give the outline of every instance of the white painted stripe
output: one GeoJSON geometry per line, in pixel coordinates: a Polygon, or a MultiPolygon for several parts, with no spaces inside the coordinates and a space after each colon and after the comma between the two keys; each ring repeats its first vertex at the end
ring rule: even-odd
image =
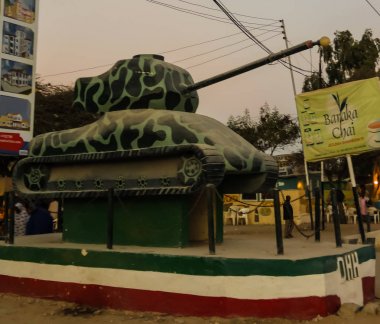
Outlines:
{"type": "Polygon", "coordinates": [[[335,294],[339,296],[342,304],[345,303],[354,303],[361,306],[363,305],[363,300],[362,277],[375,277],[375,260],[371,259],[359,265],[359,277],[349,280],[344,280],[341,276],[340,271],[333,272],[326,276],[326,294],[328,295],[335,294]]]}
{"type": "MultiPolygon", "coordinates": [[[[159,291],[202,296],[225,297],[244,299],[270,299],[315,296],[322,297],[328,295],[339,295],[342,299],[362,305],[362,299],[361,278],[356,279],[351,282],[342,282],[338,271],[326,274],[298,276],[293,277],[285,276],[199,276],[169,273],[115,269],[54,265],[12,261],[0,260],[0,274],[14,277],[36,279],[70,283],[89,284],[153,291],[159,291]],[[359,295],[361,291],[361,301],[359,295]]],[[[375,260],[370,260],[360,265],[360,277],[367,276],[374,276],[375,260]]]]}

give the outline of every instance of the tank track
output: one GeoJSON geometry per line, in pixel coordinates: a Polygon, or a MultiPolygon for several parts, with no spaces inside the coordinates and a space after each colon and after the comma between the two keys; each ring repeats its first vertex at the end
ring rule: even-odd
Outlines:
{"type": "Polygon", "coordinates": [[[22,160],[17,164],[13,172],[13,181],[15,189],[20,195],[30,198],[64,198],[105,196],[109,189],[113,189],[116,195],[121,196],[163,195],[174,195],[191,194],[207,184],[218,185],[223,179],[225,170],[224,157],[214,148],[207,145],[190,145],[184,145],[105,152],[35,157],[29,157],[22,160]]]}

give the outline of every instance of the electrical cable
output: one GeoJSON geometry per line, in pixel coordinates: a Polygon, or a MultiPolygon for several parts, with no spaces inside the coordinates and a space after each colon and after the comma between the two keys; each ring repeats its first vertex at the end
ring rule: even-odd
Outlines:
{"type": "MultiPolygon", "coordinates": [[[[221,37],[210,40],[197,43],[190,45],[185,46],[178,48],[158,53],[162,55],[165,54],[188,48],[197,46],[209,43],[223,39],[230,38],[228,37],[236,36],[241,34],[241,32],[237,32],[239,33],[236,33],[221,37]]],[[[269,32],[274,32],[278,30],[280,28],[278,27],[275,28],[262,34],[257,35],[257,37],[269,32]]],[[[253,27],[252,29],[254,29],[253,27]]]]}
{"type": "Polygon", "coordinates": [[[380,12],[369,2],[371,1],[365,0],[370,7],[376,12],[378,16],[380,16],[380,12]]]}
{"type": "MultiPolygon", "coordinates": [[[[240,23],[233,15],[223,4],[221,1],[217,0],[213,0],[213,1],[230,19],[239,29],[257,45],[262,49],[269,54],[273,54],[273,52],[252,35],[245,27],[245,26],[240,23]]],[[[290,66],[294,68],[294,72],[298,73],[304,76],[304,77],[308,77],[300,71],[308,72],[310,71],[308,71],[293,65],[281,59],[277,61],[290,70],[290,66]]]]}
{"type": "MultiPolygon", "coordinates": [[[[166,3],[155,0],[145,0],[147,1],[154,4],[158,5],[178,11],[190,14],[196,16],[212,20],[217,21],[228,24],[231,24],[231,21],[226,18],[209,14],[181,7],[176,6],[166,3]]],[[[243,21],[244,23],[249,25],[268,26],[268,25],[269,24],[264,25],[265,24],[256,23],[247,21],[243,21]]],[[[278,21],[276,20],[272,20],[276,22],[278,21]]],[[[270,24],[269,25],[273,25],[274,24],[270,24]]]]}
{"type": "MultiPolygon", "coordinates": [[[[272,53],[262,42],[270,39],[279,35],[277,34],[264,40],[261,42],[256,38],[270,32],[274,32],[282,27],[278,27],[268,30],[260,28],[252,27],[248,30],[245,26],[241,25],[245,30],[244,34],[246,34],[250,39],[254,39],[256,44],[258,45],[267,52],[272,53]],[[248,31],[253,29],[263,30],[267,31],[260,34],[255,37],[248,31]]],[[[79,72],[106,67],[109,67],[113,65],[113,64],[107,64],[70,71],[57,73],[46,75],[41,76],[42,78],[51,77],[79,72]]],[[[188,48],[195,46],[201,45],[222,39],[234,36],[241,34],[239,33],[233,34],[206,41],[166,51],[159,53],[160,54],[165,54],[176,51],[188,48]]],[[[252,46],[247,46],[218,57],[187,67],[189,69],[194,67],[199,66],[226,56],[230,55],[245,49],[252,46]]],[[[176,63],[191,59],[192,58],[201,56],[231,46],[235,45],[243,41],[239,41],[219,48],[214,50],[195,55],[172,63],[176,63]]],[[[298,67],[292,66],[299,71],[294,71],[304,76],[307,76],[299,72],[300,71],[309,72],[298,67]]],[[[149,2],[155,3],[159,1],[153,0],[146,0],[149,2]]],[[[272,26],[273,24],[262,25],[265,27],[272,26]]],[[[261,18],[267,20],[271,20],[266,18],[261,18]]],[[[166,5],[164,4],[159,2],[159,4],[166,5]]],[[[214,9],[212,8],[206,7],[209,9],[214,9]]],[[[272,21],[278,21],[273,19],[272,21]]],[[[182,2],[187,2],[183,1],[179,0],[182,2]]]]}
{"type": "MultiPolygon", "coordinates": [[[[51,77],[62,75],[75,73],[79,72],[83,72],[89,70],[112,66],[114,63],[99,65],[97,66],[80,69],[69,71],[39,76],[42,78],[51,77]]],[[[239,33],[233,34],[226,36],[203,42],[194,44],[179,48],[158,53],[159,54],[165,54],[176,51],[208,43],[225,38],[241,34],[240,31],[239,33]]],[[[238,50],[231,52],[228,54],[206,61],[187,68],[185,69],[190,69],[190,68],[205,64],[211,61],[227,56],[253,46],[254,45],[250,45],[242,48],[238,50]]],[[[172,63],[177,63],[183,61],[206,54],[207,52],[200,54],[189,57],[182,60],[175,61],[172,63]]],[[[279,35],[282,33],[278,33],[262,41],[266,41],[279,35]]],[[[221,47],[218,49],[222,49],[236,44],[240,42],[237,42],[232,44],[221,47]]],[[[261,36],[269,32],[264,32],[264,33],[257,35],[257,37],[261,36]]],[[[210,52],[214,52],[217,50],[212,50],[210,52]]]]}
{"type": "MultiPolygon", "coordinates": [[[[250,47],[256,46],[254,45],[256,44],[251,44],[247,46],[246,46],[234,51],[232,51],[228,53],[217,57],[200,63],[198,64],[193,65],[186,67],[185,68],[185,69],[189,69],[205,64],[221,58],[224,57],[228,56],[237,52],[241,51],[250,47]]],[[[275,37],[279,35],[282,35],[282,33],[280,33],[276,35],[270,37],[263,41],[265,41],[275,37]]]]}
{"type": "MultiPolygon", "coordinates": [[[[271,18],[256,17],[242,14],[236,13],[234,13],[234,15],[239,16],[241,16],[255,19],[271,21],[281,21],[271,18]]],[[[189,1],[180,0],[176,0],[178,1],[200,7],[205,8],[211,10],[218,11],[220,10],[210,7],[209,7],[202,5],[196,4],[189,1]]]]}
{"type": "MultiPolygon", "coordinates": [[[[178,11],[190,14],[204,18],[224,23],[231,24],[231,21],[230,21],[226,18],[209,14],[204,13],[188,9],[185,8],[172,5],[158,1],[154,0],[145,0],[147,1],[154,4],[169,8],[178,11]]],[[[251,25],[255,25],[262,26],[262,24],[249,22],[244,21],[244,23],[251,25]]]]}
{"type": "MultiPolygon", "coordinates": [[[[177,63],[181,62],[197,57],[201,56],[218,51],[225,48],[230,47],[243,42],[249,41],[249,39],[246,39],[245,37],[245,39],[226,45],[223,46],[212,50],[195,55],[188,57],[184,59],[178,60],[171,63],[177,63]]],[[[274,35],[267,39],[265,40],[268,40],[272,38],[281,34],[282,33],[277,33],[279,34],[274,35]]],[[[269,32],[265,32],[263,33],[257,36],[257,37],[268,33],[269,32]]]]}

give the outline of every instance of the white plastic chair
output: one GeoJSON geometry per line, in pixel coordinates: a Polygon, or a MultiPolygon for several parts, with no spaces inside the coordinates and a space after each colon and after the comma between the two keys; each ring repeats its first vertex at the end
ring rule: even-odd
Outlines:
{"type": "Polygon", "coordinates": [[[328,205],[325,211],[326,215],[327,222],[331,223],[333,218],[333,212],[332,205],[328,205]]]}
{"type": "Polygon", "coordinates": [[[356,208],[352,207],[349,207],[347,210],[346,215],[348,219],[349,222],[351,220],[353,224],[356,224],[357,214],[356,208]]]}
{"type": "Polygon", "coordinates": [[[374,220],[374,222],[375,224],[380,222],[379,215],[379,211],[380,210],[376,209],[373,214],[374,220]]]}
{"type": "Polygon", "coordinates": [[[241,207],[235,206],[230,206],[228,210],[224,215],[226,224],[228,220],[231,220],[232,225],[235,225],[237,220],[238,212],[240,208],[241,207]]]}
{"type": "Polygon", "coordinates": [[[245,221],[245,225],[248,225],[248,215],[250,211],[249,208],[243,208],[239,210],[237,217],[237,224],[239,224],[241,219],[243,219],[245,221]]]}
{"type": "Polygon", "coordinates": [[[379,211],[374,207],[369,207],[368,210],[368,215],[373,217],[374,221],[374,223],[379,223],[379,211]]]}

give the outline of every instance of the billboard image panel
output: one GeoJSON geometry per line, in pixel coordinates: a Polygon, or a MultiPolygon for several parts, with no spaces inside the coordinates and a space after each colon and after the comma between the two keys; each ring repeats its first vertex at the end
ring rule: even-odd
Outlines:
{"type": "Polygon", "coordinates": [[[307,161],[318,161],[330,158],[342,156],[349,154],[358,154],[373,150],[380,150],[380,84],[378,78],[369,79],[351,82],[332,87],[305,93],[296,96],[297,111],[299,119],[305,159],[307,161]]]}
{"type": "Polygon", "coordinates": [[[31,65],[26,64],[5,59],[1,60],[1,90],[7,92],[15,93],[20,94],[30,94],[32,90],[32,75],[33,71],[31,65]]]}
{"type": "Polygon", "coordinates": [[[10,18],[21,21],[23,22],[32,24],[35,20],[35,0],[4,0],[4,16],[10,18]]]}
{"type": "Polygon", "coordinates": [[[19,156],[28,154],[29,144],[33,137],[35,94],[35,71],[36,61],[37,31],[39,0],[0,0],[0,77],[0,155],[6,155],[19,156]]]}
{"type": "Polygon", "coordinates": [[[31,29],[8,22],[4,22],[3,27],[3,34],[2,53],[12,55],[29,59],[33,59],[34,38],[34,34],[31,29]]]}

